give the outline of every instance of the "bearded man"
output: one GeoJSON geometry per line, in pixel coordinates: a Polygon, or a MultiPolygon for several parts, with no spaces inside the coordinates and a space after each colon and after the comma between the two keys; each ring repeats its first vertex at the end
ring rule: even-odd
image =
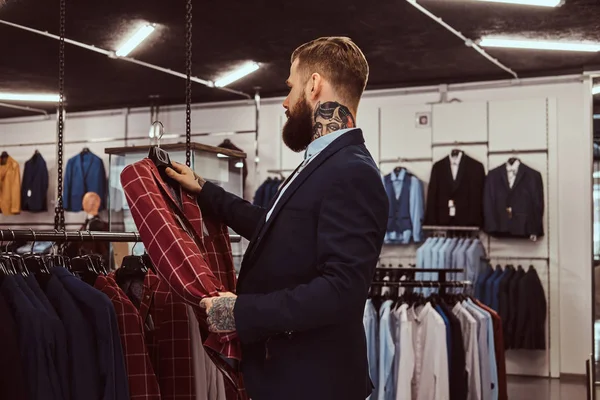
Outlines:
{"type": "Polygon", "coordinates": [[[371,393],[363,318],[365,303],[384,239],[388,215],[388,201],[377,166],[365,145],[362,131],[356,127],[356,114],[368,77],[368,64],[362,52],[354,42],[344,37],[319,38],[301,46],[292,53],[290,74],[286,83],[291,91],[283,103],[288,119],[282,134],[284,143],[295,152],[304,151],[304,160],[282,186],[267,209],[252,204],[195,175],[192,170],[180,164],[167,172],[189,191],[196,194],[202,211],[217,217],[250,242],[242,263],[236,295],[229,293],[203,300],[211,330],[218,332],[236,331],[242,343],[242,370],[248,393],[253,400],[365,400],[371,393]]]}

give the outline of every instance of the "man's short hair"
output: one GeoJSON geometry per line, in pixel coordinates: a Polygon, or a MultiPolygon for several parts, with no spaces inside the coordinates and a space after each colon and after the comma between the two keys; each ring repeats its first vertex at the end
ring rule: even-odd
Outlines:
{"type": "Polygon", "coordinates": [[[349,102],[348,106],[357,107],[368,80],[369,68],[366,58],[358,46],[349,37],[322,37],[299,46],[292,54],[291,59],[292,64],[297,58],[299,60],[298,67],[299,72],[309,79],[312,73],[319,73],[332,84],[333,88],[345,101],[349,102]]]}

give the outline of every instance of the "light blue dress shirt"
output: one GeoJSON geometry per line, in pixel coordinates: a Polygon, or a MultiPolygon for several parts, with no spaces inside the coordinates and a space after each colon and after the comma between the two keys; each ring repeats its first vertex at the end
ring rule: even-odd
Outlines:
{"type": "Polygon", "coordinates": [[[463,244],[457,251],[456,256],[456,269],[464,269],[464,272],[455,274],[455,280],[462,280],[466,279],[467,274],[466,257],[466,251],[473,243],[471,239],[467,239],[463,244]]]}
{"type": "Polygon", "coordinates": [[[499,395],[498,390],[498,375],[495,354],[495,346],[493,326],[493,321],[490,313],[477,305],[470,299],[466,299],[469,306],[474,308],[484,315],[486,322],[486,332],[485,336],[487,349],[489,354],[487,356],[489,357],[488,364],[481,364],[481,369],[486,365],[490,372],[489,376],[490,378],[489,386],[487,387],[482,386],[483,396],[483,400],[498,400],[499,395]]]}
{"type": "Polygon", "coordinates": [[[357,128],[349,128],[347,129],[342,129],[320,137],[310,143],[305,153],[304,160],[300,166],[282,189],[272,207],[268,212],[266,216],[266,221],[268,221],[274,209],[285,192],[294,180],[311,161],[322,151],[326,148],[334,141],[345,133],[357,128]]]}
{"type": "MultiPolygon", "coordinates": [[[[385,242],[407,244],[411,243],[411,237],[416,244],[422,240],[422,222],[424,214],[424,203],[422,185],[421,181],[413,175],[411,178],[409,200],[409,210],[412,227],[412,232],[409,230],[402,232],[386,232],[385,242]]],[[[402,195],[403,182],[406,175],[406,169],[402,169],[398,175],[391,173],[390,178],[392,182],[396,199],[402,195]]]]}
{"type": "Polygon", "coordinates": [[[485,249],[482,244],[480,240],[475,240],[473,244],[469,248],[466,253],[466,270],[467,274],[466,279],[476,283],[480,273],[484,270],[486,263],[482,258],[485,257],[485,249]]]}
{"type": "Polygon", "coordinates": [[[390,300],[386,300],[380,307],[379,334],[379,345],[380,349],[379,356],[379,380],[377,400],[395,400],[393,365],[395,356],[395,344],[392,332],[391,307],[394,301],[390,300]]]}
{"type": "MultiPolygon", "coordinates": [[[[421,269],[426,268],[426,260],[429,256],[430,252],[429,248],[436,239],[434,238],[427,238],[423,245],[421,245],[417,251],[416,258],[416,268],[421,269]]],[[[415,272],[415,280],[425,280],[425,273],[419,272],[415,272]]],[[[415,289],[415,292],[419,292],[421,289],[415,289]]]]}
{"type": "Polygon", "coordinates": [[[379,370],[378,359],[379,350],[378,341],[378,318],[377,313],[371,299],[367,299],[365,306],[365,311],[363,317],[363,322],[365,330],[367,346],[367,352],[370,377],[374,387],[372,394],[368,399],[377,399],[378,379],[378,368],[379,370]]]}

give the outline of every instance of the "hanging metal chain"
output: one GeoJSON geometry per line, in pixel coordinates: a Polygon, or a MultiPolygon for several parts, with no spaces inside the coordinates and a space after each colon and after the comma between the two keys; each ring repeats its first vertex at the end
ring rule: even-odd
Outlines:
{"type": "Polygon", "coordinates": [[[186,13],[186,73],[187,77],[186,84],[186,165],[191,167],[191,112],[192,90],[191,73],[192,75],[192,0],[187,0],[186,13]]]}
{"type": "Polygon", "coordinates": [[[65,64],[65,36],[66,14],[66,0],[60,0],[60,24],[59,33],[60,37],[59,48],[59,93],[58,118],[57,149],[57,166],[58,180],[57,189],[58,193],[55,211],[55,219],[54,224],[56,229],[65,230],[65,220],[63,204],[63,145],[64,123],[64,86],[65,64]]]}

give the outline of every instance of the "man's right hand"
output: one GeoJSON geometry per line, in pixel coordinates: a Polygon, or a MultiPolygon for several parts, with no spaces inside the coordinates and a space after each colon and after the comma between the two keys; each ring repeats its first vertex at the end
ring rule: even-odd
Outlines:
{"type": "Polygon", "coordinates": [[[166,172],[168,176],[176,181],[187,191],[194,194],[198,194],[200,193],[205,182],[203,178],[198,176],[194,173],[192,169],[187,166],[173,161],[172,164],[174,168],[167,168],[166,172]]]}

